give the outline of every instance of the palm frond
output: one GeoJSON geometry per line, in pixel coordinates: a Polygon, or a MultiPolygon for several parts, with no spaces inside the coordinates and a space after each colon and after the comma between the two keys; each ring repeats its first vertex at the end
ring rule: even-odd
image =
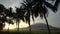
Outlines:
{"type": "Polygon", "coordinates": [[[55,4],[54,5],[55,7],[56,5],[57,9],[60,2],[59,0],[56,0],[55,4]]]}
{"type": "Polygon", "coordinates": [[[22,0],[24,1],[22,2],[27,4],[28,3],[24,0],[22,0]]]}
{"type": "Polygon", "coordinates": [[[27,4],[22,3],[21,2],[22,6],[28,7],[25,5],[27,4]]]}
{"type": "Polygon", "coordinates": [[[44,2],[46,6],[50,8],[52,11],[53,9],[53,12],[57,11],[57,8],[49,3],[48,2],[44,2]]]}

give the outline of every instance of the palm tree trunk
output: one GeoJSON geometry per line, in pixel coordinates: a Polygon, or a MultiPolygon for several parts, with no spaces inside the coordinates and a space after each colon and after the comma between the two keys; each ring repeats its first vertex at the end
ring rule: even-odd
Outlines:
{"type": "Polygon", "coordinates": [[[18,23],[16,19],[16,26],[18,32],[18,23]]]}
{"type": "Polygon", "coordinates": [[[31,29],[30,18],[30,12],[28,12],[29,14],[28,13],[29,18],[28,16],[29,19],[28,21],[29,23],[29,28],[30,34],[31,34],[31,29]]]}
{"type": "Polygon", "coordinates": [[[16,20],[16,25],[18,33],[19,31],[19,20],[16,20]]]}
{"type": "Polygon", "coordinates": [[[18,33],[19,31],[19,20],[18,22],[18,33]]]}
{"type": "MultiPolygon", "coordinates": [[[[17,20],[16,22],[16,29],[17,27],[17,20]]],[[[17,28],[17,30],[18,30],[18,29],[17,28]]]]}
{"type": "Polygon", "coordinates": [[[45,20],[47,25],[48,33],[51,34],[51,32],[49,28],[48,22],[46,16],[44,15],[45,20]]]}
{"type": "Polygon", "coordinates": [[[29,28],[30,34],[31,34],[31,25],[29,21],[29,28]]]}
{"type": "Polygon", "coordinates": [[[31,33],[31,26],[29,24],[29,29],[31,33]]]}
{"type": "Polygon", "coordinates": [[[9,34],[9,23],[8,25],[8,34],[9,34]]]}

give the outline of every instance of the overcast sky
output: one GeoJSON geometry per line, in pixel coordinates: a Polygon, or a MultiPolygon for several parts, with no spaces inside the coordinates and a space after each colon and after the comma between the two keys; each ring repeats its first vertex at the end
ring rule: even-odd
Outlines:
{"type": "MultiPolygon", "coordinates": [[[[60,6],[59,4],[58,12],[57,13],[53,13],[49,8],[49,14],[48,19],[49,25],[51,25],[55,27],[59,27],[60,29],[60,6]]],[[[7,8],[11,6],[11,7],[15,8],[16,5],[18,7],[22,4],[19,4],[23,1],[21,0],[0,0],[0,4],[3,4],[6,8],[7,6],[7,8]]],[[[37,22],[41,23],[45,23],[44,19],[41,20],[39,17],[35,19],[36,24],[37,22]]]]}

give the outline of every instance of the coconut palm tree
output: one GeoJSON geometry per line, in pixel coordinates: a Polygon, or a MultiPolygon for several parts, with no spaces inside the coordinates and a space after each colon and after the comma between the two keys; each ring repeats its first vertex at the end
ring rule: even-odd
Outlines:
{"type": "MultiPolygon", "coordinates": [[[[25,9],[27,9],[26,13],[27,12],[26,16],[27,15],[26,18],[27,18],[28,23],[30,24],[30,18],[29,17],[30,17],[30,15],[35,16],[35,17],[38,17],[39,14],[42,19],[44,17],[47,25],[47,29],[48,29],[49,34],[51,34],[50,29],[49,29],[49,25],[48,25],[47,16],[48,16],[48,9],[47,8],[50,8],[53,12],[56,12],[57,11],[57,7],[55,2],[55,5],[53,5],[44,0],[34,0],[31,2],[31,0],[26,0],[26,2],[24,1],[24,3],[22,3],[24,7],[25,6],[25,9]],[[32,13],[32,14],[29,14],[32,13]],[[30,10],[30,9],[32,9],[30,10]]],[[[56,2],[58,2],[56,1],[56,2]]]]}
{"type": "Polygon", "coordinates": [[[51,9],[52,10],[54,11],[52,12],[56,12],[57,11],[57,7],[56,2],[54,6],[44,0],[43,0],[38,1],[36,0],[37,1],[37,5],[35,6],[36,10],[35,8],[36,12],[35,11],[37,17],[39,13],[41,18],[44,17],[46,22],[49,34],[51,34],[49,27],[47,18],[48,14],[48,10],[47,7],[51,9]],[[38,9],[38,10],[37,11],[37,9],[38,9]]]}
{"type": "Polygon", "coordinates": [[[16,6],[16,12],[17,18],[16,19],[18,27],[18,33],[19,31],[19,25],[21,19],[24,23],[25,20],[24,19],[24,13],[21,8],[17,8],[16,6]]]}
{"type": "Polygon", "coordinates": [[[6,21],[4,21],[8,23],[8,34],[9,32],[9,26],[10,24],[14,24],[12,20],[13,15],[12,14],[12,8],[10,7],[11,8],[5,9],[4,14],[5,12],[6,21]]]}
{"type": "Polygon", "coordinates": [[[31,26],[30,26],[31,24],[30,24],[30,16],[32,14],[32,18],[34,22],[34,18],[33,18],[32,5],[34,5],[34,3],[32,2],[32,0],[25,0],[25,1],[23,0],[23,3],[21,3],[24,9],[23,10],[25,10],[26,14],[24,15],[25,16],[25,19],[27,24],[28,23],[29,24],[29,28],[30,28],[29,30],[30,30],[31,33],[31,26]],[[32,12],[32,13],[31,12],[32,12]]]}
{"type": "Polygon", "coordinates": [[[19,10],[20,9],[16,8],[16,25],[18,25],[18,33],[19,31],[19,25],[20,21],[18,10],[19,12],[19,10]]]}

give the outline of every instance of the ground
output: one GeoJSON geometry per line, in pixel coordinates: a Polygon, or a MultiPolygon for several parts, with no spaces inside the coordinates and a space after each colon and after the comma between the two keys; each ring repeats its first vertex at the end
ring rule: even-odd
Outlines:
{"type": "MultiPolygon", "coordinates": [[[[46,30],[33,30],[35,31],[31,31],[32,32],[30,33],[30,31],[25,31],[15,32],[8,31],[4,32],[6,31],[2,32],[3,31],[0,32],[1,34],[48,34],[48,31],[46,30]]],[[[60,34],[60,30],[51,30],[51,34],[60,34]]]]}

